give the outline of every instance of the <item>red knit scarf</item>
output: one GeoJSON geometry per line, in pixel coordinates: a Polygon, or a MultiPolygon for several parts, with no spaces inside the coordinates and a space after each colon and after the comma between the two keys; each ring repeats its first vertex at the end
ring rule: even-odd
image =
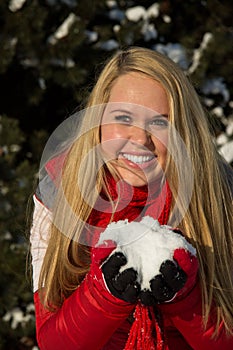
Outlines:
{"type": "MultiPolygon", "coordinates": [[[[126,344],[124,350],[163,350],[165,346],[161,327],[153,309],[153,307],[145,307],[139,301],[135,308],[134,317],[134,321],[130,331],[128,339],[126,344]]],[[[160,200],[164,201],[163,209],[161,212],[159,217],[157,218],[160,224],[167,224],[168,221],[171,203],[171,192],[169,188],[168,184],[166,184],[161,191],[159,195],[160,200]],[[165,202],[163,190],[165,189],[166,193],[165,202]]],[[[148,208],[145,214],[153,217],[153,205],[148,208]]],[[[157,204],[159,204],[157,200],[157,204]]]]}
{"type": "MultiPolygon", "coordinates": [[[[161,225],[167,224],[169,216],[171,203],[171,191],[166,181],[161,188],[157,183],[153,183],[148,186],[137,187],[133,187],[123,181],[116,183],[110,174],[108,176],[108,184],[110,193],[113,200],[116,200],[119,195],[120,200],[116,211],[114,212],[113,221],[128,219],[130,221],[139,220],[144,216],[148,215],[159,221],[161,225]]],[[[164,350],[164,342],[161,328],[153,307],[145,307],[139,301],[135,308],[134,317],[134,321],[131,328],[127,342],[125,346],[124,350],[164,350]]],[[[112,214],[109,209],[110,207],[107,203],[105,194],[101,193],[102,197],[96,207],[93,210],[89,222],[93,225],[104,228],[108,225],[112,217],[112,214]],[[102,201],[103,197],[105,200],[104,204],[102,201]]]]}

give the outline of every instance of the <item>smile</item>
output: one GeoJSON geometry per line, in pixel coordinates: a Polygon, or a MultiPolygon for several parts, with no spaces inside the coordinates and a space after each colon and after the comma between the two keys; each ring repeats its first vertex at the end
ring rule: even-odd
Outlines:
{"type": "Polygon", "coordinates": [[[122,153],[122,155],[123,157],[131,162],[132,162],[136,164],[141,164],[149,162],[156,157],[153,155],[135,155],[126,153],[122,153]]]}

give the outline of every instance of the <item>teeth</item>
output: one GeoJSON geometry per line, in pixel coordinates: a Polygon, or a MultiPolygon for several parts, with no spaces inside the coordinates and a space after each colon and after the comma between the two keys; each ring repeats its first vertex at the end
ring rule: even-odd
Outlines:
{"type": "Polygon", "coordinates": [[[123,156],[125,158],[132,162],[139,164],[147,162],[153,159],[155,157],[153,156],[138,156],[130,154],[128,154],[124,153],[123,156]]]}

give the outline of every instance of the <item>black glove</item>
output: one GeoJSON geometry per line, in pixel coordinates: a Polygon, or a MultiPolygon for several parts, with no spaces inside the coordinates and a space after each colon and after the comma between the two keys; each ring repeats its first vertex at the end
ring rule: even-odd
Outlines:
{"type": "Polygon", "coordinates": [[[138,297],[140,290],[140,286],[137,280],[137,272],[132,268],[125,269],[122,273],[119,272],[120,268],[127,263],[127,260],[123,253],[117,252],[112,255],[104,262],[102,266],[102,270],[104,277],[105,281],[110,292],[116,297],[127,302],[131,303],[135,303],[138,297]]]}
{"type": "Polygon", "coordinates": [[[161,274],[156,275],[153,279],[150,280],[150,286],[151,290],[142,290],[140,293],[139,298],[144,305],[149,306],[158,303],[166,302],[172,300],[178,291],[182,289],[186,282],[187,278],[186,274],[174,261],[170,260],[165,260],[161,265],[159,270],[161,274]]]}

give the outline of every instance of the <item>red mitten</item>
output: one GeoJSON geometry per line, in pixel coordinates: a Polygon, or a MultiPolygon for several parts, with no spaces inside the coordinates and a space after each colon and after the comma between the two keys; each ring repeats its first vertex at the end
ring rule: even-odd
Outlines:
{"type": "Polygon", "coordinates": [[[173,257],[175,261],[176,261],[178,265],[185,273],[187,277],[186,283],[185,283],[183,288],[177,292],[176,297],[176,299],[180,299],[183,296],[187,294],[192,290],[196,283],[197,279],[198,270],[199,266],[197,256],[193,255],[188,251],[183,249],[175,249],[173,257]]]}
{"type": "Polygon", "coordinates": [[[91,264],[90,274],[93,279],[97,281],[106,289],[102,271],[101,266],[106,259],[108,258],[112,251],[116,248],[116,244],[114,241],[110,240],[105,240],[102,244],[93,248],[92,247],[91,264]]]}
{"type": "Polygon", "coordinates": [[[193,288],[196,283],[197,279],[198,267],[198,261],[196,255],[192,254],[189,250],[182,248],[178,248],[174,250],[172,259],[166,260],[161,263],[159,271],[160,273],[153,277],[150,281],[150,290],[142,290],[139,297],[144,305],[151,305],[157,303],[169,302],[180,299],[189,293],[193,288]]]}

